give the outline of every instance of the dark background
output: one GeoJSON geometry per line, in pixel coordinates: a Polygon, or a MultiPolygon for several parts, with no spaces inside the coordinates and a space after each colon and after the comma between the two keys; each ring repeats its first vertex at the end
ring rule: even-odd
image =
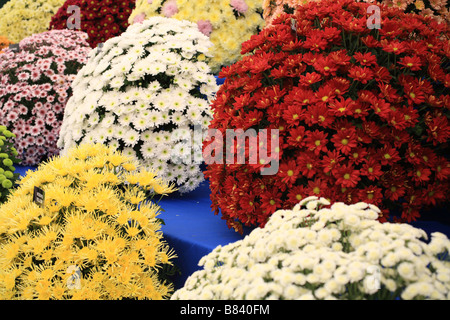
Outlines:
{"type": "Polygon", "coordinates": [[[0,8],[4,6],[3,5],[9,1],[10,0],[0,0],[0,8]]]}

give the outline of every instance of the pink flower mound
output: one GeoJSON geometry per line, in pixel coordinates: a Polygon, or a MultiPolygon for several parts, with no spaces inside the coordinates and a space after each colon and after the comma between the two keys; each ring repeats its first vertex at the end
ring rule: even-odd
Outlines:
{"type": "Polygon", "coordinates": [[[248,5],[246,4],[245,0],[231,0],[230,3],[233,8],[240,13],[242,13],[242,14],[246,13],[248,9],[248,5]]]}
{"type": "Polygon", "coordinates": [[[35,165],[59,153],[56,143],[58,139],[66,103],[71,94],[71,84],[79,70],[86,63],[88,54],[91,49],[87,41],[88,35],[84,32],[65,29],[63,30],[54,30],[34,35],[23,40],[19,44],[20,49],[16,52],[10,49],[6,49],[4,54],[0,55],[0,125],[4,125],[11,131],[16,134],[15,145],[23,165],[35,165]]]}
{"type": "Polygon", "coordinates": [[[210,35],[212,31],[212,25],[210,21],[208,20],[199,20],[197,23],[200,32],[201,32],[207,36],[211,36],[210,35]]]}
{"type": "Polygon", "coordinates": [[[169,18],[173,16],[174,14],[178,13],[178,9],[177,5],[176,0],[170,0],[165,3],[164,4],[161,9],[164,16],[169,18]]]}

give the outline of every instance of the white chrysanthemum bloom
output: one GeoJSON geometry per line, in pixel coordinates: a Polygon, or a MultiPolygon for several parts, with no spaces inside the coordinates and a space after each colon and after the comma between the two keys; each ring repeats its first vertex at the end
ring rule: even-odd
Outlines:
{"type": "Polygon", "coordinates": [[[203,257],[198,265],[205,267],[188,278],[184,287],[175,292],[171,299],[198,299],[206,296],[211,299],[400,299],[448,299],[450,288],[450,262],[436,255],[448,253],[450,242],[445,235],[439,233],[432,236],[432,241],[428,243],[424,242],[425,235],[423,231],[406,224],[383,224],[376,220],[378,216],[378,208],[362,203],[351,205],[336,203],[329,208],[330,203],[316,197],[310,197],[296,205],[294,210],[279,210],[272,215],[264,228],[257,228],[242,240],[223,246],[216,247],[209,255],[203,257]],[[321,221],[323,228],[317,228],[317,221],[321,221]]]}
{"type": "Polygon", "coordinates": [[[141,23],[131,25],[122,35],[109,39],[102,48],[94,51],[85,67],[78,73],[73,83],[73,94],[68,103],[62,124],[58,146],[63,154],[73,146],[90,141],[96,140],[109,146],[113,146],[138,160],[140,165],[148,169],[158,170],[158,177],[176,184],[180,192],[187,192],[196,188],[204,179],[200,169],[202,158],[199,154],[201,147],[195,145],[202,142],[194,140],[194,131],[199,130],[202,138],[212,118],[212,112],[209,105],[218,89],[215,77],[211,74],[208,65],[198,59],[208,55],[208,51],[212,44],[208,37],[199,31],[196,23],[160,17],[153,17],[141,23]],[[184,171],[174,173],[175,165],[184,164],[184,171]],[[179,143],[181,139],[171,139],[171,135],[178,136],[183,135],[183,143],[179,143]],[[166,133],[164,139],[159,136],[166,133]]]}

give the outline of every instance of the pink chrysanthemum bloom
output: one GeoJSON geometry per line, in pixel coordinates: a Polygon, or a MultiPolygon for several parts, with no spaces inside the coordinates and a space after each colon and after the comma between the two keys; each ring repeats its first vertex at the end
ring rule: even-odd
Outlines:
{"type": "MultiPolygon", "coordinates": [[[[146,14],[145,13],[141,13],[137,15],[136,15],[133,20],[133,23],[141,23],[145,20],[146,16],[146,14]]],[[[150,1],[152,0],[148,0],[150,1]]]]}
{"type": "Polygon", "coordinates": [[[240,13],[244,14],[246,13],[248,9],[248,5],[246,4],[245,0],[231,0],[230,3],[230,4],[234,9],[240,13]]]}
{"type": "Polygon", "coordinates": [[[176,0],[170,0],[166,2],[165,2],[161,9],[164,16],[169,18],[173,16],[174,14],[178,13],[178,9],[177,5],[176,0]]]}
{"type": "Polygon", "coordinates": [[[199,20],[197,23],[200,32],[201,32],[207,36],[211,36],[210,35],[212,31],[212,25],[210,21],[208,20],[199,20]]]}

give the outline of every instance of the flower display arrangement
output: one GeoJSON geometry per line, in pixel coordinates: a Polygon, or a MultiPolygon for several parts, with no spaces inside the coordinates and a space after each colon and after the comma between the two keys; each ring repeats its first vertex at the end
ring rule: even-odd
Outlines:
{"type": "Polygon", "coordinates": [[[129,25],[128,18],[135,7],[135,0],[122,0],[118,1],[112,0],[66,0],[56,13],[51,19],[49,29],[65,29],[72,26],[76,29],[75,21],[72,17],[77,13],[68,9],[73,6],[79,7],[80,19],[80,30],[86,32],[89,36],[88,41],[91,47],[95,48],[99,43],[103,43],[107,40],[111,38],[119,35],[125,31],[129,25]]]}
{"type": "Polygon", "coordinates": [[[175,182],[182,193],[195,189],[204,178],[200,170],[202,146],[201,141],[193,144],[195,129],[202,135],[207,128],[212,117],[209,103],[217,89],[216,81],[207,64],[199,60],[199,56],[206,55],[211,43],[207,37],[200,32],[195,24],[191,22],[161,17],[153,17],[140,24],[131,25],[121,36],[109,39],[100,51],[94,50],[87,64],[79,73],[72,85],[74,92],[67,105],[58,143],[63,152],[75,145],[86,142],[104,143],[138,159],[143,166],[157,171],[159,177],[169,182],[175,182]]]}
{"type": "Polygon", "coordinates": [[[6,49],[4,54],[0,55],[0,125],[4,125],[16,135],[15,146],[24,165],[35,165],[48,158],[59,153],[56,143],[63,118],[65,105],[71,93],[70,85],[75,76],[87,60],[87,56],[91,49],[86,41],[87,34],[79,31],[65,30],[55,30],[44,32],[24,39],[20,42],[18,50],[6,49]]]}
{"type": "Polygon", "coordinates": [[[163,238],[160,230],[161,220],[157,217],[161,209],[149,196],[158,197],[171,193],[174,187],[154,177],[152,172],[138,170],[133,160],[103,145],[86,145],[72,149],[66,157],[55,157],[39,166],[36,172],[30,172],[20,181],[20,185],[0,208],[0,298],[5,300],[50,299],[100,300],[115,299],[166,299],[173,291],[172,283],[164,280],[165,265],[170,266],[175,255],[163,238]],[[35,186],[43,191],[42,202],[34,202],[35,186]]]}
{"type": "Polygon", "coordinates": [[[415,228],[408,224],[384,223],[377,221],[379,209],[371,204],[361,203],[350,205],[335,202],[331,207],[325,198],[308,197],[290,210],[278,210],[272,215],[264,228],[256,228],[243,239],[225,246],[219,246],[200,260],[199,265],[204,268],[195,272],[186,280],[184,287],[174,293],[170,299],[192,300],[197,299],[245,300],[272,299],[281,300],[308,299],[334,299],[345,300],[374,299],[380,300],[401,299],[408,300],[417,299],[448,300],[450,296],[450,264],[448,256],[450,242],[444,234],[438,232],[431,234],[431,242],[425,242],[427,235],[423,230],[415,228]]]}
{"type": "Polygon", "coordinates": [[[15,169],[14,165],[19,163],[19,159],[16,158],[18,154],[11,141],[12,138],[15,138],[15,135],[4,126],[0,126],[0,204],[4,202],[7,198],[13,187],[15,182],[19,176],[19,174],[15,173],[15,169]]]}
{"type": "Polygon", "coordinates": [[[3,36],[0,36],[0,54],[3,53],[3,49],[8,48],[10,44],[14,44],[8,40],[9,39],[3,36]]]}
{"type": "Polygon", "coordinates": [[[261,1],[253,0],[202,0],[198,1],[178,0],[136,0],[136,8],[130,16],[129,22],[132,23],[140,22],[149,17],[160,15],[165,17],[191,21],[197,24],[200,31],[209,37],[214,46],[212,47],[210,52],[212,56],[208,63],[214,74],[218,73],[222,66],[230,65],[236,61],[241,57],[240,52],[242,42],[250,39],[251,35],[258,33],[265,24],[262,15],[262,8],[261,1]]]}
{"type": "Polygon", "coordinates": [[[0,35],[5,36],[14,43],[19,43],[21,40],[34,34],[45,32],[48,28],[51,18],[63,4],[65,0],[9,0],[0,10],[0,35]]]}
{"type": "MultiPolygon", "coordinates": [[[[227,129],[279,129],[279,169],[276,175],[261,175],[260,169],[266,165],[260,161],[253,165],[247,161],[243,164],[209,164],[205,173],[210,182],[212,206],[216,214],[220,212],[230,227],[240,230],[243,224],[263,226],[271,214],[278,209],[291,207],[306,196],[322,196],[333,202],[367,202],[382,208],[381,220],[412,221],[420,216],[420,210],[441,204],[449,198],[449,182],[450,164],[445,154],[450,135],[449,114],[450,96],[447,91],[450,86],[448,27],[431,19],[413,14],[405,14],[397,9],[383,7],[381,29],[367,29],[367,4],[346,0],[331,1],[326,0],[299,7],[294,15],[284,14],[275,20],[271,28],[266,28],[243,45],[244,58],[233,65],[222,70],[220,77],[227,79],[220,88],[212,105],[214,116],[209,128],[223,132],[227,129]]],[[[204,142],[204,149],[213,143],[213,139],[204,142]]]]}

